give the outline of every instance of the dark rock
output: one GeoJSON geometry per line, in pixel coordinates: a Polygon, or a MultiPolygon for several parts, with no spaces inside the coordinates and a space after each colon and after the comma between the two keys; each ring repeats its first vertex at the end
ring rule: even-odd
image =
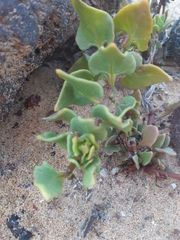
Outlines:
{"type": "Polygon", "coordinates": [[[31,238],[32,237],[32,233],[24,229],[24,226],[22,229],[19,225],[20,217],[16,216],[18,215],[12,214],[10,218],[7,222],[7,226],[11,231],[15,238],[18,238],[19,236],[19,240],[27,240],[31,238]]]}
{"type": "Polygon", "coordinates": [[[180,143],[180,120],[179,122],[180,116],[180,107],[176,109],[175,109],[172,115],[170,131],[171,142],[172,142],[176,149],[177,157],[178,155],[179,162],[180,164],[180,147],[179,149],[180,143]]]}
{"type": "MultiPolygon", "coordinates": [[[[42,64],[45,57],[51,55],[58,46],[62,46],[70,36],[74,35],[77,29],[79,22],[78,18],[73,8],[70,0],[54,0],[50,1],[38,0],[40,1],[32,0],[1,0],[0,3],[0,119],[1,121],[13,104],[18,90],[23,86],[23,82],[32,71],[42,64]]],[[[98,8],[106,10],[110,13],[115,12],[119,4],[119,0],[108,1],[104,0],[85,0],[88,4],[98,8]]]]}
{"type": "Polygon", "coordinates": [[[170,52],[176,61],[176,62],[180,67],[180,18],[177,20],[176,20],[171,30],[170,35],[170,44],[169,48],[170,52]]]}

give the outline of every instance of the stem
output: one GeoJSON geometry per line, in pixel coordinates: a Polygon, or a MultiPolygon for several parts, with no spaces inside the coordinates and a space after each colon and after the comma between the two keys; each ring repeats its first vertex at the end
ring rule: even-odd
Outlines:
{"type": "Polygon", "coordinates": [[[71,162],[67,168],[66,173],[66,178],[68,178],[71,173],[72,175],[72,173],[76,167],[76,165],[72,163],[71,162]]]}

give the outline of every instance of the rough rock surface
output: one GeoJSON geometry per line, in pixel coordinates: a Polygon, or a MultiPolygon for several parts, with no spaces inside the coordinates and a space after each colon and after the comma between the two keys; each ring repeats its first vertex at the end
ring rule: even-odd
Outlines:
{"type": "Polygon", "coordinates": [[[176,149],[177,154],[179,161],[180,164],[180,146],[179,148],[180,144],[180,120],[179,122],[180,116],[180,107],[175,110],[174,111],[172,115],[171,124],[171,133],[170,131],[171,136],[171,140],[176,149]]]}
{"type": "MultiPolygon", "coordinates": [[[[2,120],[4,115],[7,113],[14,101],[17,92],[21,88],[26,77],[35,69],[42,64],[45,57],[53,53],[58,46],[62,46],[67,39],[75,33],[78,25],[78,19],[70,0],[54,0],[50,1],[38,0],[40,1],[32,0],[1,0],[0,3],[0,120],[2,120]]],[[[108,1],[104,0],[85,0],[88,4],[105,10],[111,13],[119,6],[119,0],[108,1]]]]}
{"type": "Polygon", "coordinates": [[[177,20],[176,20],[171,30],[170,37],[170,52],[175,59],[177,64],[180,66],[180,18],[177,20]]]}

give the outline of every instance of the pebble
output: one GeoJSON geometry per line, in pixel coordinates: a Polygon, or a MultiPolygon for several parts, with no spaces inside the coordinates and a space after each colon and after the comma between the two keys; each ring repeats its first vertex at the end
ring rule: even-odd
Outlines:
{"type": "Polygon", "coordinates": [[[174,183],[171,184],[171,185],[174,190],[176,189],[177,185],[174,183]]]}
{"type": "Polygon", "coordinates": [[[103,168],[100,172],[100,174],[104,179],[107,175],[107,174],[105,170],[103,168]]]}
{"type": "Polygon", "coordinates": [[[119,212],[121,213],[121,216],[125,217],[126,215],[123,211],[119,212]]]}
{"type": "Polygon", "coordinates": [[[111,173],[113,176],[117,174],[119,172],[119,168],[117,167],[116,167],[112,169],[111,173]]]}

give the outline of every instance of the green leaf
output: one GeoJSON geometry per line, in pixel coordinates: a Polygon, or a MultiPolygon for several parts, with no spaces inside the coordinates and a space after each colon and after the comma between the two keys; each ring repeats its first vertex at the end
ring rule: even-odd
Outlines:
{"type": "Polygon", "coordinates": [[[71,73],[78,70],[83,69],[89,70],[88,66],[89,56],[87,54],[83,54],[83,56],[76,61],[68,71],[68,73],[71,73]]]}
{"type": "Polygon", "coordinates": [[[73,158],[69,158],[71,157],[67,158],[67,159],[69,162],[75,164],[73,165],[77,165],[76,166],[80,171],[81,169],[81,167],[77,160],[76,160],[73,158]]]}
{"type": "Polygon", "coordinates": [[[126,119],[128,120],[123,121],[120,127],[121,131],[125,132],[126,133],[130,132],[132,129],[133,125],[133,121],[130,119],[126,119]]]}
{"type": "Polygon", "coordinates": [[[88,139],[91,143],[91,144],[95,146],[95,150],[98,150],[99,148],[99,147],[98,143],[97,143],[94,135],[89,133],[86,133],[80,136],[80,140],[83,139],[88,139]]]}
{"type": "Polygon", "coordinates": [[[85,69],[82,69],[78,70],[74,72],[73,72],[69,75],[71,75],[75,77],[91,81],[94,81],[94,76],[89,70],[85,69]]]}
{"type": "Polygon", "coordinates": [[[43,118],[43,120],[45,120],[49,122],[54,121],[62,120],[68,122],[70,122],[72,118],[77,116],[75,112],[72,110],[65,108],[61,109],[63,110],[58,111],[58,112],[51,115],[47,117],[43,118]]]}
{"type": "Polygon", "coordinates": [[[128,111],[133,109],[136,105],[136,99],[134,97],[130,96],[127,96],[123,98],[118,107],[118,105],[115,107],[117,108],[116,111],[116,117],[117,115],[121,118],[125,117],[124,116],[128,111]]]}
{"type": "Polygon", "coordinates": [[[154,150],[159,153],[162,153],[167,154],[171,156],[176,156],[177,155],[175,151],[173,149],[169,148],[155,148],[154,150]]]}
{"type": "Polygon", "coordinates": [[[152,147],[155,148],[161,148],[165,140],[166,134],[166,133],[162,134],[159,134],[159,135],[156,141],[153,145],[152,147]]]}
{"type": "Polygon", "coordinates": [[[139,163],[138,156],[136,155],[135,154],[132,158],[135,164],[137,169],[139,169],[140,168],[139,163]]]}
{"type": "Polygon", "coordinates": [[[110,156],[111,155],[115,152],[119,152],[120,151],[120,147],[115,145],[114,143],[115,139],[116,141],[117,135],[113,135],[105,142],[104,146],[104,150],[106,154],[110,156]]]}
{"type": "Polygon", "coordinates": [[[67,138],[70,133],[65,133],[60,135],[56,135],[56,133],[52,132],[47,132],[45,133],[37,136],[37,138],[38,140],[46,142],[57,143],[62,149],[67,150],[67,138]]]}
{"type": "Polygon", "coordinates": [[[168,147],[170,142],[170,138],[169,135],[166,135],[163,145],[160,147],[165,148],[167,148],[168,147]]]}
{"type": "Polygon", "coordinates": [[[86,187],[94,186],[95,184],[95,176],[94,176],[99,167],[101,163],[101,159],[100,161],[99,157],[97,157],[84,169],[83,176],[83,186],[86,187]]]}
{"type": "Polygon", "coordinates": [[[73,104],[80,106],[82,106],[93,103],[91,101],[80,94],[74,89],[72,85],[66,82],[65,82],[61,91],[58,99],[56,104],[54,108],[55,111],[58,111],[64,108],[68,107],[73,104]]]}
{"type": "Polygon", "coordinates": [[[107,138],[107,133],[106,129],[102,126],[96,126],[95,123],[94,119],[84,119],[80,117],[77,117],[72,119],[70,124],[71,130],[76,131],[81,134],[81,135],[86,133],[90,133],[94,135],[97,141],[101,140],[105,140],[106,136],[107,138]]]}
{"type": "Polygon", "coordinates": [[[107,13],[101,10],[96,9],[87,5],[81,1],[79,0],[71,0],[72,4],[74,8],[78,14],[80,19],[80,24],[79,28],[77,32],[76,39],[77,44],[81,50],[85,50],[92,46],[100,47],[106,43],[108,44],[114,41],[114,28],[113,21],[110,15],[107,13]]]}
{"type": "Polygon", "coordinates": [[[133,96],[135,98],[137,102],[141,102],[142,98],[141,91],[138,89],[134,90],[134,93],[132,94],[132,98],[133,96]]]}
{"type": "Polygon", "coordinates": [[[140,67],[141,65],[142,67],[142,59],[141,55],[133,51],[129,53],[132,55],[133,55],[134,58],[136,62],[136,68],[140,67]]]}
{"type": "Polygon", "coordinates": [[[138,153],[138,155],[142,161],[142,165],[145,166],[150,163],[153,156],[153,152],[151,151],[149,152],[142,152],[138,153]]]}
{"type": "Polygon", "coordinates": [[[64,180],[63,174],[56,172],[45,160],[41,166],[36,166],[34,171],[34,175],[35,179],[34,185],[39,188],[40,191],[46,201],[48,201],[55,197],[58,197],[62,190],[63,179],[64,180]]]}
{"type": "Polygon", "coordinates": [[[79,148],[78,137],[76,136],[75,135],[72,139],[72,145],[73,155],[76,157],[81,155],[79,148]]]}
{"type": "Polygon", "coordinates": [[[90,57],[89,62],[89,67],[90,71],[96,75],[100,73],[107,73],[110,77],[110,81],[111,85],[115,85],[114,84],[115,75],[120,74],[130,74],[134,72],[136,67],[136,63],[135,59],[132,55],[131,53],[127,52],[123,53],[119,50],[115,44],[116,43],[110,43],[106,48],[103,46],[99,48],[97,52],[96,52],[90,57]]]}
{"type": "Polygon", "coordinates": [[[128,89],[135,90],[135,89],[139,89],[150,86],[157,83],[166,82],[170,82],[172,81],[171,77],[158,67],[150,64],[146,65],[144,65],[138,68],[133,74],[124,76],[121,79],[121,81],[122,85],[128,89]]]}
{"type": "MultiPolygon", "coordinates": [[[[77,72],[75,72],[72,74],[68,74],[61,70],[56,70],[58,76],[65,80],[68,84],[64,83],[66,84],[63,88],[61,92],[58,100],[55,106],[55,111],[61,110],[62,108],[67,107],[73,103],[82,106],[88,104],[92,102],[96,102],[95,98],[102,98],[103,96],[103,89],[100,84],[91,80],[89,80],[74,76],[75,74],[76,76],[77,72]]],[[[92,75],[89,71],[85,70],[80,70],[79,69],[78,74],[85,75],[90,77],[92,75]]]]}
{"type": "Polygon", "coordinates": [[[92,109],[91,114],[92,112],[92,116],[101,118],[103,120],[104,124],[114,127],[118,129],[121,129],[119,128],[122,122],[122,119],[121,118],[116,116],[109,112],[108,108],[106,106],[102,105],[98,105],[93,108],[92,109]]]}
{"type": "Polygon", "coordinates": [[[67,151],[69,156],[73,156],[73,151],[72,142],[73,136],[74,138],[73,134],[69,134],[67,138],[67,151]]]}
{"type": "Polygon", "coordinates": [[[148,43],[150,39],[152,31],[152,19],[149,7],[148,1],[144,0],[141,1],[133,4],[130,4],[125,7],[119,11],[113,19],[116,33],[121,31],[128,34],[128,39],[124,47],[126,48],[130,46],[132,42],[133,43],[137,46],[140,51],[146,51],[148,48],[148,43]]]}
{"type": "Polygon", "coordinates": [[[158,128],[155,126],[151,125],[147,125],[143,130],[142,135],[143,133],[143,138],[139,145],[139,146],[143,146],[152,147],[152,146],[156,141],[159,134],[158,128]]]}
{"type": "Polygon", "coordinates": [[[155,32],[159,33],[160,30],[158,25],[156,24],[154,24],[153,27],[153,34],[155,32]]]}

